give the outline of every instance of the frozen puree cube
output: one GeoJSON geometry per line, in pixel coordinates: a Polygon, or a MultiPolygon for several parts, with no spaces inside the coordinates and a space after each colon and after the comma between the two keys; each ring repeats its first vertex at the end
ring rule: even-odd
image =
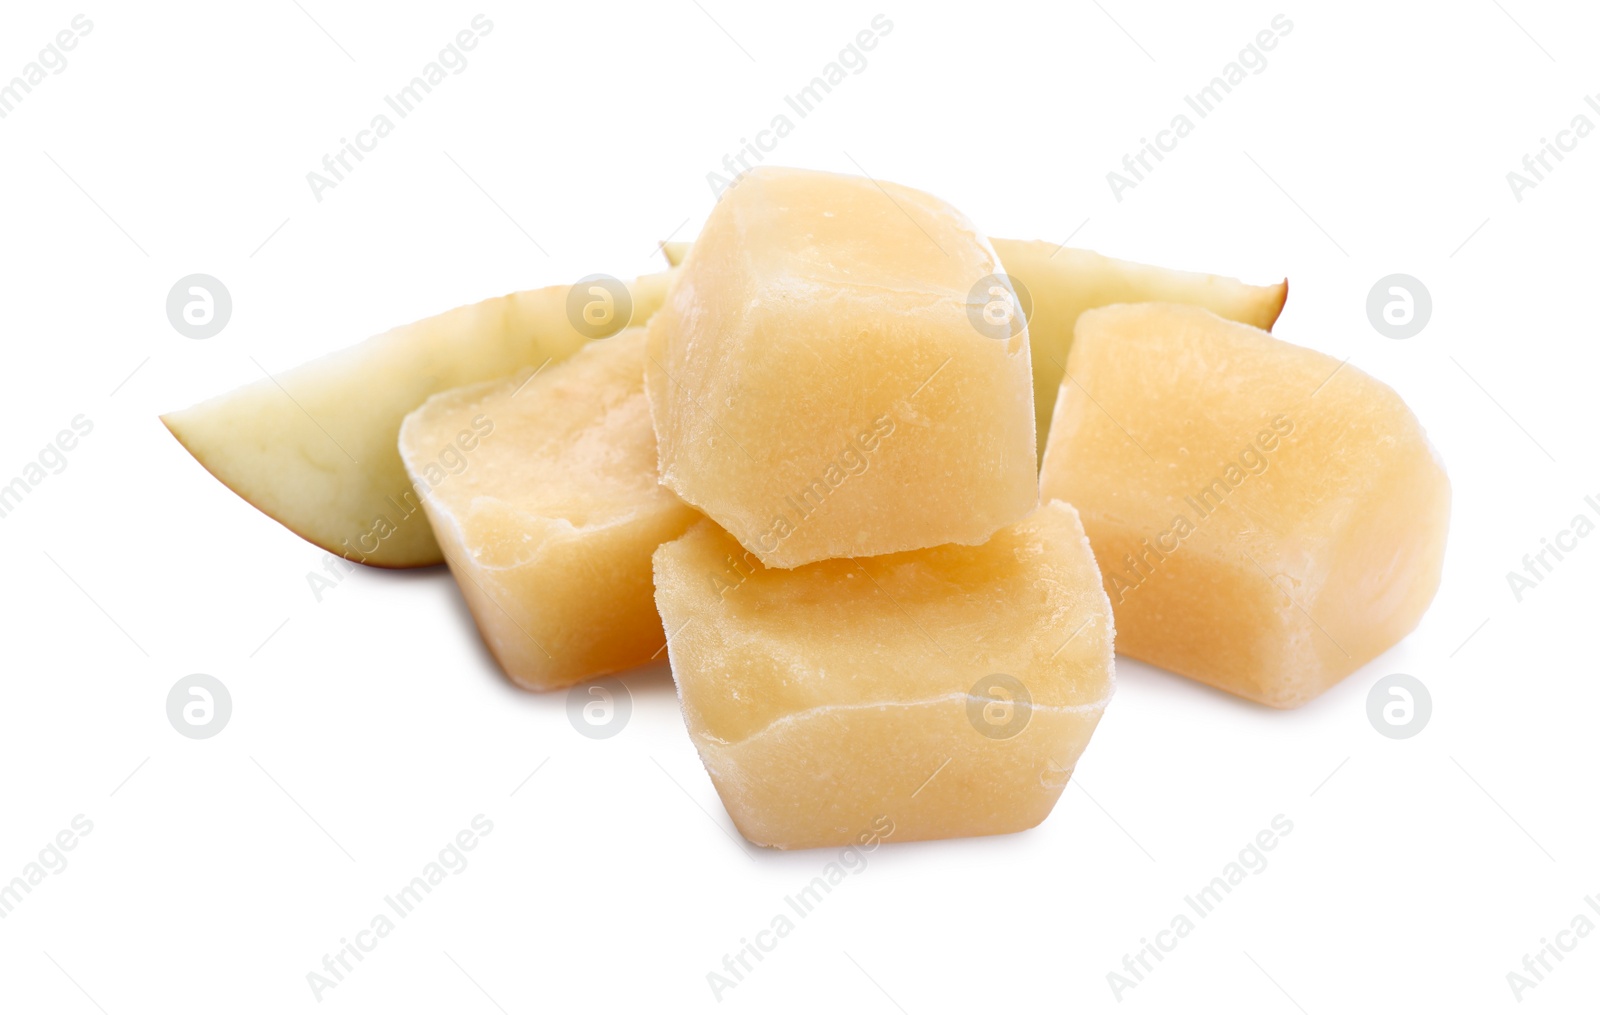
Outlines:
{"type": "Polygon", "coordinates": [[[978,544],[1037,505],[1030,357],[1025,328],[990,330],[975,325],[987,303],[972,305],[974,287],[1000,269],[990,245],[959,212],[927,194],[858,177],[762,167],[751,172],[721,198],[650,327],[647,387],[660,449],[661,481],[712,518],[769,566],[792,567],[826,558],[875,555],[948,543],[978,544]]]}
{"type": "Polygon", "coordinates": [[[741,833],[752,842],[789,849],[849,844],[875,832],[896,841],[1005,833],[1033,827],[1049,814],[1102,714],[1113,687],[1112,618],[1091,551],[1073,507],[1054,501],[975,547],[949,545],[874,558],[826,561],[791,570],[766,569],[717,526],[705,521],[655,553],[657,601],[670,637],[669,656],[689,731],[720,796],[741,833]]]}
{"type": "Polygon", "coordinates": [[[1192,306],[1147,303],[1088,310],[1079,320],[1045,453],[1041,484],[1045,496],[1070,499],[1080,510],[1117,618],[1118,651],[1270,706],[1302,705],[1398,641],[1416,626],[1439,584],[1450,504],[1450,484],[1418,421],[1394,391],[1356,368],[1192,306]]]}
{"type": "Polygon", "coordinates": [[[656,482],[654,437],[643,392],[644,332],[637,327],[591,343],[567,361],[435,395],[403,421],[399,449],[439,543],[491,651],[512,681],[532,689],[558,688],[646,662],[665,642],[652,598],[651,554],[660,543],[678,537],[699,516],[656,482]]]}

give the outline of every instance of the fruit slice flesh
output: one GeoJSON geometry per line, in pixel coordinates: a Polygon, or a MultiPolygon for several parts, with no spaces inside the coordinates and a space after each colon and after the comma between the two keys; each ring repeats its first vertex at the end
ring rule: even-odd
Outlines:
{"type": "Polygon", "coordinates": [[[648,662],[665,641],[652,596],[651,556],[658,545],[681,534],[699,516],[656,482],[654,436],[643,391],[644,331],[638,327],[590,344],[563,363],[436,395],[406,418],[399,437],[399,449],[437,537],[489,648],[513,681],[533,689],[552,689],[648,662]]]}
{"type": "Polygon", "coordinates": [[[1118,651],[1273,707],[1294,707],[1309,700],[1400,640],[1415,627],[1438,587],[1450,507],[1450,484],[1418,422],[1396,392],[1353,367],[1192,306],[1141,304],[1099,308],[1081,316],[1040,479],[1045,496],[1071,498],[1081,513],[1117,616],[1118,651]]]}
{"type": "Polygon", "coordinates": [[[888,819],[896,840],[996,834],[1029,828],[1048,816],[1113,691],[1112,614],[1074,509],[1054,501],[975,548],[950,545],[866,559],[825,561],[790,570],[766,569],[717,526],[705,521],[655,554],[656,597],[666,628],[675,632],[668,649],[688,729],[719,793],[742,834],[756,844],[795,848],[848,844],[888,819]],[[1013,678],[1028,692],[1031,706],[997,675],[1013,678]]]}
{"type": "Polygon", "coordinates": [[[647,386],[660,447],[661,481],[721,525],[770,566],[792,567],[830,557],[867,556],[952,542],[977,544],[1030,511],[1038,501],[1026,331],[991,339],[974,327],[967,306],[974,284],[995,270],[994,253],[968,220],[942,201],[914,190],[855,177],[762,167],[723,195],[651,326],[647,386]]]}
{"type": "MultiPolygon", "coordinates": [[[[1044,443],[1062,380],[1077,317],[1085,310],[1116,303],[1165,302],[1194,304],[1227,318],[1271,331],[1287,299],[1288,281],[1266,286],[1248,284],[1230,277],[1169,269],[1108,257],[1089,250],[1067,247],[1041,240],[990,239],[1003,268],[999,269],[1018,281],[1031,293],[1032,307],[1028,321],[1039,459],[1043,459],[1044,443]]],[[[688,242],[662,243],[663,252],[670,266],[680,264],[690,248],[688,242]]]]}
{"type": "MultiPolygon", "coordinates": [[[[443,560],[400,460],[395,443],[402,418],[435,393],[566,358],[590,340],[568,320],[568,286],[555,286],[489,299],[388,331],[357,345],[162,417],[169,430],[209,472],[252,505],[314,544],[354,561],[390,568],[427,566],[443,560]]],[[[642,323],[661,303],[670,274],[641,277],[630,286],[633,321],[642,323]]]]}

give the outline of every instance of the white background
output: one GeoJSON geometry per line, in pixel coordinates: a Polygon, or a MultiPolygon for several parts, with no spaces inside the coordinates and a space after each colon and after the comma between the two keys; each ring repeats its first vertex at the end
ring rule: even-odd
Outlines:
{"type": "Polygon", "coordinates": [[[0,1010],[80,1012],[661,1010],[931,1012],[962,1010],[1571,1012],[1600,993],[1600,932],[1586,939],[1518,1004],[1506,977],[1600,895],[1594,632],[1600,538],[1589,538],[1519,603],[1505,577],[1600,494],[1594,427],[1597,136],[1587,138],[1519,203],[1505,175],[1587,107],[1596,11],[1542,0],[1324,5],[1061,3],[755,5],[724,0],[467,6],[266,0],[253,4],[8,4],[0,31],[0,80],[18,72],[81,10],[94,30],[0,125],[0,291],[5,323],[0,482],[10,481],[80,412],[95,430],[0,526],[5,576],[0,724],[0,880],[10,880],[78,813],[95,828],[0,925],[0,1010]],[[1455,501],[1443,589],[1415,635],[1301,711],[1278,714],[1124,659],[1118,693],[1052,817],[1019,836],[883,847],[718,1003],[706,979],[834,855],[759,851],[738,840],[685,734],[665,667],[631,673],[632,723],[613,740],[585,740],[567,722],[564,696],[514,691],[486,656],[447,572],[356,572],[316,601],[306,582],[322,555],[221,487],[170,438],[156,416],[259,376],[250,356],[275,372],[398,323],[512,289],[654,270],[662,237],[692,238],[713,202],[706,177],[882,11],[894,29],[768,161],[890,178],[946,197],[993,235],[1049,238],[1156,263],[1292,284],[1278,335],[1349,361],[1397,387],[1424,422],[1451,471],[1455,501]],[[475,51],[347,180],[315,201],[305,177],[481,11],[495,26],[475,51]],[[319,1004],[305,978],[478,813],[495,825],[471,857],[319,1004]],[[1144,181],[1116,201],[1105,176],[1282,12],[1295,26],[1274,53],[1144,181]],[[1279,813],[1294,830],[1244,884],[1119,1002],[1106,978],[1279,813]],[[207,342],[178,336],[163,312],[172,282],[195,271],[222,278],[235,300],[231,324],[207,342]],[[164,714],[169,687],[196,671],[215,675],[232,691],[232,722],[210,741],[180,738],[164,714]],[[1368,688],[1392,672],[1413,673],[1432,691],[1432,722],[1410,741],[1380,737],[1365,716],[1368,688]],[[1367,290],[1391,272],[1414,274],[1432,291],[1433,319],[1415,339],[1383,339],[1366,320],[1367,290]]]}

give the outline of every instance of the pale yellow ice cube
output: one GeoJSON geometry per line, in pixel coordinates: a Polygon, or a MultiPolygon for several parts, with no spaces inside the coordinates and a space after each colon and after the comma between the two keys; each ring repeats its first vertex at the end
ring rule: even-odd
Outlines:
{"type": "Polygon", "coordinates": [[[655,480],[655,441],[643,390],[644,332],[636,328],[591,343],[564,362],[436,395],[406,418],[400,432],[400,452],[442,549],[491,651],[514,682],[533,689],[557,688],[647,662],[665,643],[652,598],[651,555],[658,545],[679,536],[698,516],[655,480]]]}
{"type": "Polygon", "coordinates": [[[1032,827],[1049,815],[1113,692],[1112,616],[1091,551],[1073,508],[1053,501],[978,546],[948,545],[872,558],[824,561],[789,570],[765,568],[724,531],[705,521],[655,553],[656,599],[671,637],[669,654],[690,735],[736,827],[754,843],[790,848],[849,844],[874,831],[896,841],[1005,833],[1032,827]]]}
{"type": "Polygon", "coordinates": [[[718,203],[651,326],[647,380],[663,483],[713,519],[770,566],[791,567],[831,557],[875,555],[948,543],[978,544],[1037,504],[1030,355],[1025,327],[991,329],[982,315],[1005,315],[1007,293],[982,284],[1000,269],[988,241],[956,209],[922,192],[858,177],[762,167],[745,176],[718,203]]]}

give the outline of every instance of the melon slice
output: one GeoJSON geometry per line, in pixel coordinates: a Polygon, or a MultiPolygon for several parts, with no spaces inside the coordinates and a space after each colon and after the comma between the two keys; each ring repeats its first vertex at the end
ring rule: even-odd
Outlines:
{"type": "Polygon", "coordinates": [[[970,294],[998,265],[986,240],[956,210],[925,193],[861,178],[760,167],[723,195],[651,326],[647,389],[660,446],[660,480],[718,523],[769,566],[791,567],[831,557],[874,555],[947,543],[977,544],[1030,511],[1037,501],[1030,367],[1026,329],[992,338],[974,325],[970,294]]]}
{"type": "MultiPolygon", "coordinates": [[[[1004,272],[1030,293],[1032,306],[1027,321],[1032,363],[1038,451],[1041,458],[1078,315],[1085,310],[1109,304],[1155,301],[1195,304],[1227,318],[1271,331],[1287,300],[1287,280],[1271,285],[1251,285],[1230,277],[1169,269],[1113,258],[1088,250],[1063,246],[1049,242],[994,238],[990,239],[1004,272]]],[[[661,246],[669,265],[679,265],[690,249],[688,242],[664,242],[661,246]]]]}
{"type": "Polygon", "coordinates": [[[669,654],[688,729],[720,796],[741,833],[753,843],[788,848],[846,845],[889,828],[895,841],[1006,833],[1033,827],[1048,815],[1089,740],[1114,686],[1111,612],[1077,515],[1069,505],[1054,501],[976,547],[950,545],[868,559],[823,561],[792,570],[766,569],[723,530],[706,521],[655,553],[656,599],[670,637],[669,654]]]}
{"type": "MultiPolygon", "coordinates": [[[[589,340],[568,317],[570,286],[555,286],[486,300],[388,331],[355,346],[162,417],[169,430],[208,471],[251,504],[307,540],[335,554],[372,565],[399,568],[433,565],[443,560],[400,460],[395,443],[402,418],[435,393],[566,358],[589,340]]],[[[640,324],[661,304],[670,274],[638,278],[630,287],[633,321],[640,324]]]]}
{"type": "Polygon", "coordinates": [[[1118,651],[1264,704],[1286,708],[1307,702],[1412,631],[1438,589],[1450,506],[1450,484],[1419,423],[1396,392],[1356,368],[1189,305],[1140,304],[1100,308],[1081,315],[1046,450],[1041,482],[1045,496],[1070,499],[1080,511],[1117,617],[1118,651]]]}
{"type": "Polygon", "coordinates": [[[655,481],[655,440],[643,391],[644,331],[637,327],[585,347],[563,363],[436,395],[404,419],[398,449],[446,558],[489,648],[511,680],[530,689],[552,689],[645,663],[662,649],[665,640],[652,597],[651,555],[661,543],[681,535],[699,516],[655,481]]]}

